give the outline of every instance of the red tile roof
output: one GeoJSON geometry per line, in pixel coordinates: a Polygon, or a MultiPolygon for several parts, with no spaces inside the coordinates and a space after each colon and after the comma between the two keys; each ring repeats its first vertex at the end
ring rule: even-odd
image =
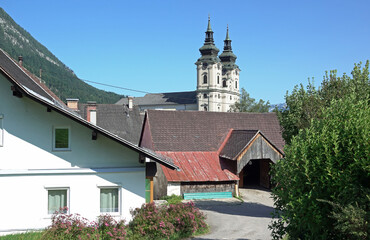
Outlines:
{"type": "Polygon", "coordinates": [[[166,177],[169,182],[198,182],[231,181],[239,180],[239,178],[234,174],[227,169],[223,168],[221,164],[219,156],[217,152],[179,152],[157,151],[156,153],[169,157],[173,160],[174,164],[181,168],[181,171],[172,170],[166,167],[162,166],[163,171],[166,177]]]}

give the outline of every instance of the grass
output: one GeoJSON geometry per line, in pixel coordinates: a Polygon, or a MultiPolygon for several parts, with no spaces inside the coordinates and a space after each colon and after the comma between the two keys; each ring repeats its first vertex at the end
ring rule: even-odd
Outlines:
{"type": "Polygon", "coordinates": [[[15,234],[8,235],[4,236],[0,236],[0,239],[3,240],[37,240],[41,239],[42,236],[44,232],[43,231],[41,232],[31,232],[15,234]]]}
{"type": "MultiPolygon", "coordinates": [[[[4,236],[0,236],[0,240],[39,240],[41,239],[43,234],[44,234],[44,231],[39,232],[33,232],[14,234],[4,236]]],[[[175,234],[171,236],[170,240],[177,240],[186,239],[190,237],[195,236],[203,235],[208,233],[210,229],[207,226],[207,229],[203,229],[199,230],[192,235],[185,235],[175,234]]],[[[128,232],[127,239],[130,240],[142,240],[143,237],[141,235],[137,235],[133,234],[129,229],[128,232]]]]}

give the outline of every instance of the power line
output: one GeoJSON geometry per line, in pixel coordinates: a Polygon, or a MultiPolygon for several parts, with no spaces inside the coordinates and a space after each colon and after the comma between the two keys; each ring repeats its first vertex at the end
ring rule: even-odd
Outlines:
{"type": "MultiPolygon", "coordinates": [[[[84,79],[79,79],[85,82],[93,83],[99,85],[106,86],[114,88],[126,90],[136,92],[148,94],[156,94],[150,92],[139,90],[127,88],[114,85],[107,84],[93,81],[88,80],[84,79]]],[[[217,102],[210,100],[209,99],[209,95],[206,101],[205,100],[205,104],[215,103],[218,104],[229,104],[227,103],[217,102]]],[[[186,100],[193,100],[195,99],[189,98],[173,97],[169,97],[173,99],[186,100]]]]}
{"type": "Polygon", "coordinates": [[[99,85],[107,86],[109,87],[121,89],[135,92],[144,93],[151,93],[149,92],[138,90],[127,88],[122,87],[108,84],[101,83],[97,82],[84,79],[79,79],[85,82],[93,83],[99,85]]]}

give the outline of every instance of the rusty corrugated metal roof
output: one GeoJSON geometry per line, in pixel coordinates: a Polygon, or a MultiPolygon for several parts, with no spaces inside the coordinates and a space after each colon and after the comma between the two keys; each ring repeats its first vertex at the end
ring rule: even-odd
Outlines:
{"type": "Polygon", "coordinates": [[[172,170],[168,168],[162,166],[163,171],[166,177],[169,182],[204,182],[231,181],[240,180],[237,176],[227,169],[221,167],[220,159],[217,152],[179,152],[157,151],[158,154],[169,157],[173,160],[174,164],[180,167],[181,171],[172,170]]]}

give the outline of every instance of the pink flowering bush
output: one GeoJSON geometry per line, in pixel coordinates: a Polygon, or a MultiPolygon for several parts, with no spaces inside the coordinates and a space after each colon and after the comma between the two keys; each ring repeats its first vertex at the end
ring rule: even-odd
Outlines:
{"type": "Polygon", "coordinates": [[[133,219],[128,226],[123,220],[117,222],[111,215],[100,215],[96,222],[91,222],[77,214],[67,214],[67,208],[63,208],[53,214],[52,219],[52,224],[45,231],[41,239],[86,240],[115,240],[119,239],[123,240],[132,239],[148,239],[152,240],[159,239],[180,239],[208,231],[208,227],[205,222],[205,216],[191,203],[182,203],[166,205],[158,207],[153,203],[145,204],[140,208],[131,211],[133,219]]]}
{"type": "Polygon", "coordinates": [[[43,236],[42,239],[100,239],[97,233],[96,228],[89,223],[88,220],[82,217],[78,214],[67,214],[67,208],[63,208],[59,210],[61,211],[56,211],[52,216],[52,224],[48,227],[43,236]]]}
{"type": "Polygon", "coordinates": [[[124,220],[118,221],[117,221],[111,216],[107,214],[105,215],[100,215],[98,218],[98,223],[97,221],[99,233],[101,237],[101,239],[105,240],[112,239],[125,239],[126,233],[127,235],[126,226],[124,220]]]}
{"type": "Polygon", "coordinates": [[[207,232],[208,228],[205,222],[205,216],[200,212],[198,208],[194,207],[194,202],[186,203],[171,204],[168,206],[156,207],[152,202],[132,211],[133,219],[130,223],[130,229],[133,234],[139,235],[144,239],[175,239],[183,237],[187,237],[197,233],[207,232]]]}
{"type": "Polygon", "coordinates": [[[86,219],[82,217],[78,214],[67,214],[67,208],[64,208],[59,211],[55,212],[52,217],[52,224],[48,227],[43,235],[42,239],[76,239],[83,240],[87,239],[92,240],[125,239],[127,233],[125,224],[123,220],[118,222],[109,215],[103,215],[99,216],[97,222],[90,222],[86,219]]]}

